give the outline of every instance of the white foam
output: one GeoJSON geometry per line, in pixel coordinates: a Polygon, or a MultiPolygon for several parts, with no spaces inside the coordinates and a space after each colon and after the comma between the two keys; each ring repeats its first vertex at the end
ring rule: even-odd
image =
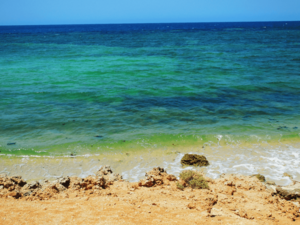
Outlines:
{"type": "MultiPolygon", "coordinates": [[[[288,146],[286,149],[272,148],[274,149],[262,149],[261,145],[255,148],[251,149],[247,149],[243,152],[236,153],[232,151],[232,155],[228,154],[222,154],[222,149],[215,149],[212,154],[208,154],[204,151],[199,153],[191,151],[190,154],[203,154],[208,158],[210,165],[204,169],[207,176],[215,179],[224,173],[251,175],[260,173],[265,176],[267,180],[271,180],[281,185],[287,185],[291,183],[290,178],[283,176],[284,172],[293,176],[295,180],[300,181],[300,162],[299,157],[300,149],[288,146]]],[[[123,176],[130,181],[137,181],[142,178],[143,178],[145,173],[158,165],[151,163],[146,166],[142,162],[131,169],[122,173],[123,176]]],[[[180,161],[184,154],[179,153],[174,161],[165,161],[162,167],[166,169],[168,173],[178,176],[182,170],[191,169],[196,169],[192,167],[181,168],[180,161]]]]}
{"type": "MultiPolygon", "coordinates": [[[[180,161],[185,153],[177,153],[177,155],[154,156],[150,151],[145,153],[133,158],[129,158],[123,157],[121,161],[117,160],[113,157],[109,159],[104,158],[99,161],[95,155],[86,154],[81,156],[71,157],[56,158],[52,156],[43,157],[43,161],[33,161],[38,159],[31,156],[23,156],[15,165],[7,164],[5,167],[0,165],[0,172],[5,172],[9,171],[13,175],[20,175],[27,179],[51,178],[62,176],[75,176],[84,177],[94,174],[102,165],[111,165],[112,169],[122,175],[124,179],[134,182],[144,178],[146,172],[151,170],[152,168],[160,166],[166,169],[168,173],[178,176],[182,170],[191,169],[196,169],[193,167],[182,168],[180,161]]],[[[300,159],[300,147],[296,147],[285,145],[274,147],[270,146],[266,147],[259,145],[255,145],[245,148],[234,146],[225,148],[220,146],[212,147],[208,150],[202,147],[190,149],[190,151],[184,151],[191,153],[205,155],[210,163],[208,167],[199,168],[211,178],[217,178],[220,174],[226,173],[250,175],[259,173],[265,176],[268,180],[272,180],[281,185],[287,185],[292,182],[289,177],[284,177],[283,174],[287,173],[293,176],[295,180],[300,181],[300,159]]],[[[119,157],[117,153],[115,157],[119,157]]]]}

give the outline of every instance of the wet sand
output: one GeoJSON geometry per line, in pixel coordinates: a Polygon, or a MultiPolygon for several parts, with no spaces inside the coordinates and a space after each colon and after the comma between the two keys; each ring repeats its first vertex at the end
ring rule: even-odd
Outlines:
{"type": "Polygon", "coordinates": [[[217,178],[223,173],[232,173],[248,175],[259,173],[264,175],[268,180],[273,181],[280,185],[287,185],[291,183],[291,178],[284,176],[284,172],[292,175],[294,180],[300,181],[300,174],[298,169],[300,165],[299,157],[300,143],[296,141],[294,142],[286,142],[282,141],[281,143],[264,143],[256,144],[244,143],[236,145],[215,145],[179,147],[174,146],[167,149],[158,149],[118,152],[109,152],[92,155],[82,155],[58,157],[38,157],[24,156],[16,157],[0,155],[0,173],[6,173],[9,175],[20,175],[27,180],[40,180],[46,178],[51,180],[61,176],[74,176],[85,177],[96,172],[102,165],[111,165],[114,171],[122,175],[124,179],[131,182],[135,182],[142,178],[146,172],[157,166],[165,168],[168,172],[177,176],[183,169],[180,164],[181,157],[186,153],[202,154],[206,156],[210,163],[209,167],[198,169],[211,178],[217,178]]]}

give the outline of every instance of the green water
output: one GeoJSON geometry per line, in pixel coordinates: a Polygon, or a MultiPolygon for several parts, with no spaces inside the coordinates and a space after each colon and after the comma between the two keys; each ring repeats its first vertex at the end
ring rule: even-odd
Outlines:
{"type": "Polygon", "coordinates": [[[107,152],[138,151],[192,146],[223,145],[285,141],[298,142],[300,123],[300,81],[299,77],[300,59],[300,29],[281,29],[275,28],[263,29],[237,28],[219,29],[193,30],[188,29],[164,30],[137,30],[97,32],[86,31],[62,32],[54,29],[52,32],[0,33],[0,113],[0,154],[16,156],[54,156],[96,154],[107,152]]]}

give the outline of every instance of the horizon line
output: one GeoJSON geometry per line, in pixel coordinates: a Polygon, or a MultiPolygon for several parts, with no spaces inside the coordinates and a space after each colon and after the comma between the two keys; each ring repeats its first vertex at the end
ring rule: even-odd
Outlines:
{"type": "Polygon", "coordinates": [[[0,27],[9,26],[52,26],[59,25],[57,26],[70,25],[120,25],[139,24],[171,24],[196,23],[250,23],[273,22],[300,22],[300,20],[279,20],[269,21],[265,20],[267,21],[231,21],[213,22],[156,22],[134,23],[77,23],[71,24],[73,23],[65,24],[31,24],[11,25],[0,25],[0,27]]]}

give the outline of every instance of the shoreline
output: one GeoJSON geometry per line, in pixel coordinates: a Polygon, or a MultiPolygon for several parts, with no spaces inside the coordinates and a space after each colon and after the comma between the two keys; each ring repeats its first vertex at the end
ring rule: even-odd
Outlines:
{"type": "Polygon", "coordinates": [[[295,181],[293,186],[283,188],[270,183],[263,183],[255,177],[241,175],[223,174],[220,178],[212,179],[202,174],[208,185],[208,189],[193,189],[187,186],[182,190],[177,188],[177,182],[183,182],[159,167],[147,172],[145,177],[138,182],[130,182],[123,180],[121,176],[113,172],[108,165],[99,169],[95,175],[91,175],[84,178],[72,177],[62,177],[51,182],[46,180],[40,183],[35,181],[27,183],[20,177],[8,177],[4,175],[0,175],[0,221],[6,224],[13,224],[17,221],[21,224],[51,224],[55,223],[67,224],[71,223],[82,224],[138,224],[142,222],[146,224],[201,224],[205,222],[209,224],[258,224],[300,224],[299,192],[296,198],[291,200],[291,195],[284,195],[282,190],[300,189],[300,182],[295,181]]]}
{"type": "Polygon", "coordinates": [[[212,164],[207,167],[198,169],[209,177],[214,179],[225,173],[249,175],[258,173],[263,175],[269,180],[281,185],[289,185],[291,182],[290,178],[282,175],[285,173],[292,175],[294,180],[300,181],[300,174],[297,169],[300,165],[299,158],[300,142],[294,142],[284,142],[280,144],[264,143],[257,145],[244,144],[224,146],[207,146],[203,149],[202,146],[177,147],[177,146],[166,149],[159,148],[155,149],[147,149],[135,151],[103,152],[96,155],[85,155],[50,157],[32,157],[28,156],[24,157],[4,156],[0,155],[0,173],[6,173],[11,176],[16,175],[20,175],[27,180],[31,180],[54,179],[61,176],[73,176],[84,177],[95,172],[99,168],[104,165],[110,165],[127,180],[132,182],[137,181],[143,177],[144,173],[156,166],[162,167],[171,173],[177,176],[183,169],[180,164],[180,158],[186,153],[191,153],[205,155],[212,164]]]}
{"type": "Polygon", "coordinates": [[[293,133],[285,133],[263,134],[257,135],[253,134],[243,135],[215,134],[195,135],[173,134],[158,136],[151,136],[150,138],[142,137],[128,140],[120,139],[116,140],[112,139],[106,140],[89,140],[86,142],[77,141],[51,145],[49,142],[35,143],[35,139],[31,140],[27,143],[21,142],[23,141],[12,140],[12,144],[9,139],[0,141],[0,156],[23,157],[69,157],[78,155],[79,156],[104,154],[108,152],[125,153],[125,152],[136,153],[147,150],[152,150],[160,149],[164,151],[171,151],[189,148],[214,148],[220,146],[225,148],[237,146],[244,148],[259,145],[263,147],[270,146],[274,147],[284,145],[289,145],[294,146],[300,143],[299,133],[295,132],[293,133]]]}

